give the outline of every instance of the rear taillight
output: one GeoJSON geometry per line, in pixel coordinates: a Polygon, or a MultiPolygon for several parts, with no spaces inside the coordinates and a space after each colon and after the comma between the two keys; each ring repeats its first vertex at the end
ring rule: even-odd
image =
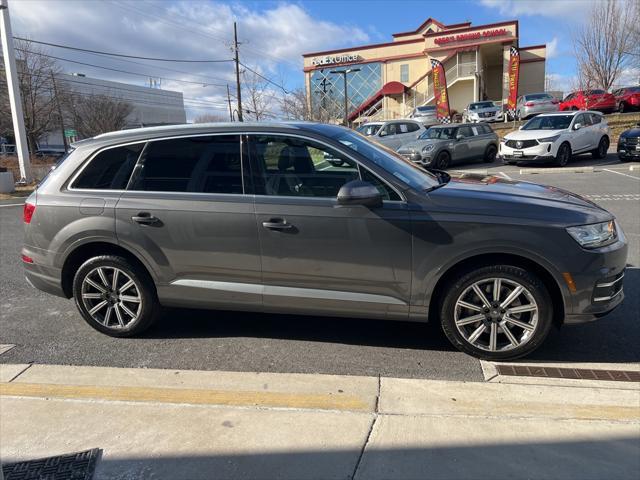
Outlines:
{"type": "Polygon", "coordinates": [[[24,204],[23,213],[23,219],[24,223],[28,224],[30,223],[35,212],[36,206],[36,205],[30,203],[26,203],[24,204]]]}
{"type": "Polygon", "coordinates": [[[524,106],[531,107],[535,105],[533,102],[528,102],[524,104],[526,105],[524,106]]]}
{"type": "Polygon", "coordinates": [[[21,257],[22,261],[25,263],[33,264],[34,262],[32,258],[26,255],[22,254],[21,257]]]}

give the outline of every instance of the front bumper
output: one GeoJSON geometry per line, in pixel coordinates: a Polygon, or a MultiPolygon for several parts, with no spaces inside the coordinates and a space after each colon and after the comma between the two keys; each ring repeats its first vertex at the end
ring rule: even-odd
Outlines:
{"type": "Polygon", "coordinates": [[[397,153],[404,157],[406,159],[412,162],[417,163],[423,166],[427,166],[431,165],[433,158],[434,153],[435,155],[435,149],[425,153],[413,151],[409,152],[404,152],[398,151],[397,153]]]}
{"type": "Polygon", "coordinates": [[[498,157],[505,161],[533,161],[548,162],[554,160],[556,152],[556,150],[553,143],[543,143],[527,148],[518,149],[507,146],[505,142],[501,142],[499,148],[498,157]]]}
{"type": "Polygon", "coordinates": [[[489,116],[472,117],[470,115],[467,120],[472,123],[477,123],[488,122],[486,123],[500,122],[504,121],[504,112],[498,112],[489,116]]]}
{"type": "Polygon", "coordinates": [[[634,144],[618,143],[617,147],[617,151],[619,158],[629,159],[634,158],[640,158],[640,142],[634,144]]]}

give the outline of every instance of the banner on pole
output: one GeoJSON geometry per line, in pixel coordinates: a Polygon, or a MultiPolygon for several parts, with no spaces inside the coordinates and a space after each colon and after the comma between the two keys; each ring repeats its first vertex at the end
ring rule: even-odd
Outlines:
{"type": "Polygon", "coordinates": [[[431,59],[432,75],[433,81],[434,95],[436,107],[436,118],[442,123],[451,123],[451,118],[445,73],[444,67],[442,63],[435,59],[431,59]]]}
{"type": "Polygon", "coordinates": [[[510,56],[508,74],[509,72],[509,93],[507,105],[508,112],[515,118],[515,113],[518,94],[519,71],[520,61],[519,50],[513,46],[510,49],[510,56]]]}

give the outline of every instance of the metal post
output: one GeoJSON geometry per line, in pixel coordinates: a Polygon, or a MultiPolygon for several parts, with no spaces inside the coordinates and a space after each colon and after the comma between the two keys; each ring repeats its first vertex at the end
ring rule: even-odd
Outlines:
{"type": "Polygon", "coordinates": [[[18,80],[10,19],[8,7],[8,0],[0,0],[0,14],[2,25],[1,37],[10,105],[11,109],[14,134],[20,169],[21,179],[19,181],[29,183],[32,179],[32,175],[24,121],[22,103],[18,80]]]}
{"type": "Polygon", "coordinates": [[[333,70],[329,73],[336,74],[340,74],[343,76],[344,86],[344,126],[348,126],[348,100],[347,73],[354,73],[360,71],[359,67],[354,69],[338,70],[333,70]]]}

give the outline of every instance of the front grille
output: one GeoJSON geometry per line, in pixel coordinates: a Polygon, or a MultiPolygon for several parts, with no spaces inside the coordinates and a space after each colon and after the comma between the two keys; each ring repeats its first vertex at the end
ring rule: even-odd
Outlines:
{"type": "Polygon", "coordinates": [[[484,112],[479,114],[479,117],[486,118],[495,116],[495,113],[493,112],[484,112]]]}
{"type": "Polygon", "coordinates": [[[507,140],[505,143],[508,147],[513,148],[519,149],[528,148],[538,145],[538,144],[537,140],[507,140]]]}
{"type": "Polygon", "coordinates": [[[593,293],[593,302],[606,302],[613,299],[622,293],[623,289],[623,285],[624,271],[615,276],[603,279],[596,284],[593,293]]]}
{"type": "Polygon", "coordinates": [[[625,138],[621,138],[621,142],[625,144],[625,145],[634,146],[639,144],[640,142],[640,138],[638,137],[623,137],[625,138]]]}

